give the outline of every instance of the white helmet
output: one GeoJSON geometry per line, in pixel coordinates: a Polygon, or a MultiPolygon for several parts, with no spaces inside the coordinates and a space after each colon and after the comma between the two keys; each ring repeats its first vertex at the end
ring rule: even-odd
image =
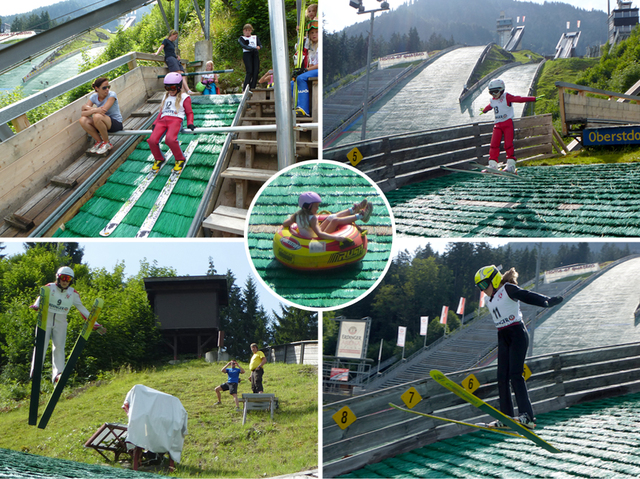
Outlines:
{"type": "Polygon", "coordinates": [[[67,275],[71,277],[72,278],[74,278],[74,273],[73,269],[67,266],[62,266],[64,267],[59,268],[56,274],[56,278],[58,278],[62,275],[67,275]]]}
{"type": "Polygon", "coordinates": [[[499,79],[494,79],[489,82],[488,89],[490,94],[497,93],[499,92],[501,94],[505,89],[505,84],[503,80],[499,79]]]}

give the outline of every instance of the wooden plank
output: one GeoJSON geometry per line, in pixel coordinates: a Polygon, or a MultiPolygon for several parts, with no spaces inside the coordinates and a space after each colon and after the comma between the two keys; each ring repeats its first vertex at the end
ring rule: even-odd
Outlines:
{"type": "Polygon", "coordinates": [[[277,173],[277,170],[272,170],[252,168],[230,167],[221,173],[221,176],[228,178],[239,180],[245,180],[263,182],[268,181],[273,175],[277,173]]]}
{"type": "Polygon", "coordinates": [[[215,209],[217,213],[223,215],[234,218],[237,218],[245,221],[247,217],[248,213],[248,209],[243,209],[227,206],[222,205],[215,209]]]}
{"type": "Polygon", "coordinates": [[[217,209],[203,221],[202,226],[209,229],[234,234],[240,236],[244,236],[245,220],[232,217],[217,213],[217,209]]]}

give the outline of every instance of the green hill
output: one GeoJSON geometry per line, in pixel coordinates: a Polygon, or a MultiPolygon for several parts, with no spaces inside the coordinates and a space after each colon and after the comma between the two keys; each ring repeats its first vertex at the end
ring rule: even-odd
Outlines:
{"type": "MultiPolygon", "coordinates": [[[[208,364],[203,360],[193,360],[139,372],[123,370],[106,375],[100,380],[76,389],[66,389],[46,429],[42,430],[27,424],[28,400],[2,404],[0,411],[0,447],[45,456],[103,465],[106,461],[96,452],[82,446],[104,422],[127,423],[127,416],[121,408],[127,393],[135,384],[142,384],[175,396],[180,399],[188,414],[188,434],[185,438],[182,461],[171,475],[166,467],[155,471],[161,474],[182,477],[271,477],[316,468],[318,464],[318,379],[316,366],[275,363],[265,366],[264,387],[266,393],[275,393],[280,402],[272,423],[268,411],[252,411],[248,413],[246,424],[242,426],[242,412],[236,412],[232,397],[227,393],[222,393],[222,405],[213,406],[217,399],[213,388],[226,381],[226,374],[219,372],[225,363],[208,364]]],[[[247,364],[240,364],[248,372],[242,376],[238,394],[251,393],[247,364]]],[[[130,467],[130,457],[121,455],[122,462],[113,467],[130,467]]],[[[48,397],[42,394],[40,409],[41,413],[48,397]]]]}

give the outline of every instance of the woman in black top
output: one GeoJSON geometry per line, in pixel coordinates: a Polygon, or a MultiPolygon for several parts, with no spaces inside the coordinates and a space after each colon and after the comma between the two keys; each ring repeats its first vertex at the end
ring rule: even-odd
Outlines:
{"type": "Polygon", "coordinates": [[[183,84],[182,90],[190,94],[194,94],[189,88],[186,81],[186,77],[184,68],[180,62],[180,58],[176,53],[174,42],[177,40],[179,33],[175,30],[170,30],[170,31],[166,38],[163,40],[161,45],[156,52],[158,56],[164,49],[165,62],[170,72],[182,72],[183,84]]]}

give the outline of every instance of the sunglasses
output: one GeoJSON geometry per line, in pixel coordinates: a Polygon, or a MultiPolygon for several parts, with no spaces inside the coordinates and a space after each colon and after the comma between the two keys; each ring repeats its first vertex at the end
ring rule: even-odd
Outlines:
{"type": "Polygon", "coordinates": [[[64,281],[69,282],[73,279],[70,275],[60,275],[59,277],[60,281],[64,281]]]}
{"type": "Polygon", "coordinates": [[[102,90],[106,90],[110,89],[110,85],[105,86],[101,87],[102,90]]]}
{"type": "Polygon", "coordinates": [[[164,87],[166,91],[174,91],[179,89],[179,85],[165,85],[164,87]]]}
{"type": "Polygon", "coordinates": [[[498,89],[499,90],[489,90],[489,93],[492,95],[499,94],[503,91],[498,89]]]}

